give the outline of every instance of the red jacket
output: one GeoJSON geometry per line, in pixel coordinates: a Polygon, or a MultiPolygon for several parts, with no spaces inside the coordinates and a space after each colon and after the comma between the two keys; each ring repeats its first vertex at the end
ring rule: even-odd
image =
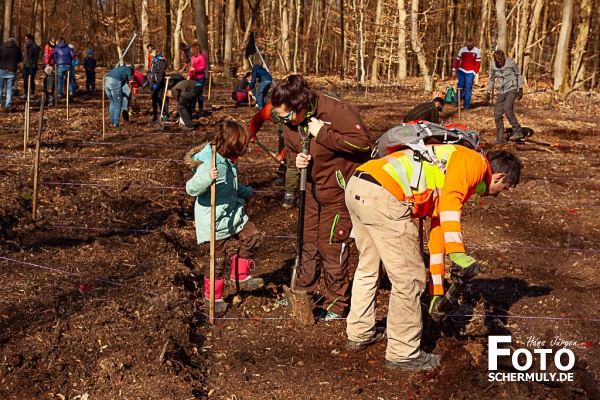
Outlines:
{"type": "Polygon", "coordinates": [[[481,63],[481,53],[479,48],[474,47],[470,50],[465,46],[459,50],[458,56],[454,62],[452,69],[456,70],[457,68],[466,73],[478,74],[481,63]]]}
{"type": "MultiPolygon", "coordinates": [[[[249,125],[249,129],[251,133],[251,137],[253,140],[256,138],[256,134],[261,128],[264,122],[268,120],[273,121],[272,112],[272,105],[269,101],[266,106],[255,114],[251,120],[249,125]]],[[[280,154],[285,159],[285,150],[282,150],[280,154]]]]}

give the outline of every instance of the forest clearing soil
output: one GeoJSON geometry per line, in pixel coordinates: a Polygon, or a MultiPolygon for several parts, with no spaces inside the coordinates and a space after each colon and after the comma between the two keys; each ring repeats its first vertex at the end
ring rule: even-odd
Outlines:
{"type": "MultiPolygon", "coordinates": [[[[248,123],[255,109],[231,107],[229,85],[216,85],[208,103],[217,111],[199,120],[201,125],[193,134],[183,134],[174,123],[167,124],[165,134],[159,134],[146,112],[150,101],[147,92],[140,95],[133,122],[101,139],[101,93],[76,97],[67,122],[63,105],[47,110],[43,136],[38,221],[32,222],[33,141],[23,159],[22,123],[24,106],[19,102],[15,113],[1,113],[0,222],[0,398],[7,399],[187,399],[207,397],[229,399],[389,399],[512,398],[587,399],[598,394],[600,322],[580,320],[456,317],[437,325],[425,319],[423,347],[442,356],[442,367],[427,373],[395,373],[384,368],[385,341],[357,354],[346,350],[345,320],[318,323],[307,329],[295,325],[279,302],[283,285],[289,283],[295,243],[291,238],[264,237],[253,274],[263,277],[267,286],[251,294],[238,294],[226,286],[226,299],[234,306],[211,327],[202,300],[202,271],[206,261],[196,246],[192,212],[194,200],[182,190],[193,173],[181,163],[184,154],[229,115],[248,123]],[[525,347],[530,336],[545,341],[555,337],[580,344],[571,347],[577,358],[574,382],[559,384],[488,382],[487,337],[491,334],[512,334],[514,348],[525,347]],[[94,183],[101,186],[63,185],[94,183]]],[[[542,94],[517,103],[516,114],[523,125],[535,129],[534,140],[562,143],[562,147],[509,144],[506,148],[516,151],[525,164],[523,183],[497,198],[484,198],[466,205],[463,214],[464,237],[470,254],[490,268],[469,286],[452,313],[577,318],[599,318],[599,275],[600,145],[597,96],[590,109],[586,97],[570,103],[551,102],[542,94]]],[[[265,236],[294,236],[298,209],[281,209],[283,187],[275,185],[276,165],[253,144],[240,163],[240,180],[259,191],[248,207],[250,218],[265,236]]],[[[308,80],[325,93],[333,89],[358,106],[373,139],[400,122],[409,108],[429,98],[420,92],[420,81],[409,81],[403,88],[375,87],[356,99],[352,87],[318,78],[308,80]]],[[[495,134],[492,108],[482,105],[483,92],[476,92],[474,109],[461,113],[462,121],[482,133],[485,148],[490,151],[495,134]]],[[[390,285],[384,278],[378,301],[378,320],[384,325],[390,285]]],[[[278,146],[275,126],[266,123],[258,138],[273,150],[278,146]]],[[[447,105],[442,116],[445,121],[458,122],[457,107],[447,105]]],[[[352,269],[356,268],[357,252],[352,247],[352,269]]],[[[500,372],[516,372],[503,363],[500,372]]]]}

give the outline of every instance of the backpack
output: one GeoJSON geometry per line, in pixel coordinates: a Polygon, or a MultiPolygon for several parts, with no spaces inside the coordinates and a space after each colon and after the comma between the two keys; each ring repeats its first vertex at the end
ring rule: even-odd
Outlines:
{"type": "Polygon", "coordinates": [[[452,86],[448,86],[446,92],[445,97],[444,95],[444,100],[446,104],[454,104],[456,101],[456,93],[452,86]]]}
{"type": "Polygon", "coordinates": [[[440,160],[436,155],[432,144],[447,144],[460,145],[475,150],[483,155],[483,149],[480,142],[479,134],[475,131],[471,130],[468,126],[457,124],[448,124],[440,125],[421,120],[416,120],[393,127],[382,135],[378,140],[372,155],[374,157],[376,152],[381,158],[400,150],[413,149],[413,158],[417,161],[424,160],[431,163],[435,163],[444,173],[445,171],[446,160],[440,160]]]}

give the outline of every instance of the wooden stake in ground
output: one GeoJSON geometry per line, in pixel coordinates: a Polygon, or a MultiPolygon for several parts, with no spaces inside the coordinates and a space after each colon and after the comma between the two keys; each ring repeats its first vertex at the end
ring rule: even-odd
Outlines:
{"type": "Polygon", "coordinates": [[[247,92],[248,96],[248,106],[250,109],[251,105],[251,98],[250,91],[247,92]]]}
{"type": "Polygon", "coordinates": [[[209,84],[208,87],[208,100],[212,99],[211,98],[212,75],[210,72],[208,75],[209,84]]]}
{"type": "Polygon", "coordinates": [[[103,78],[102,95],[102,134],[103,140],[105,137],[105,77],[103,78]]]}
{"type": "Polygon", "coordinates": [[[37,205],[39,174],[40,145],[43,124],[44,110],[44,106],[46,99],[44,92],[41,98],[41,103],[39,117],[39,125],[38,134],[36,142],[36,149],[34,169],[34,188],[33,199],[32,218],[35,222],[37,214],[37,205]]]}
{"type": "Polygon", "coordinates": [[[26,155],[27,143],[29,136],[30,111],[30,102],[29,100],[31,79],[30,75],[28,78],[28,82],[29,84],[27,93],[24,93],[25,96],[27,96],[25,107],[24,118],[24,137],[23,146],[24,156],[26,155]]]}
{"type": "Polygon", "coordinates": [[[461,123],[461,88],[457,87],[457,95],[458,113],[458,119],[460,125],[461,123]]]}
{"type": "MultiPolygon", "coordinates": [[[[55,64],[54,70],[55,74],[54,83],[54,95],[55,105],[58,106],[58,94],[59,96],[58,89],[58,72],[57,67],[55,64]]],[[[60,95],[62,96],[62,92],[60,95]]]]}
{"type": "Polygon", "coordinates": [[[66,100],[66,119],[68,122],[69,118],[69,97],[70,89],[69,91],[70,81],[70,71],[67,72],[67,73],[66,100]]]}
{"type": "Polygon", "coordinates": [[[31,83],[31,75],[29,75],[28,78],[28,89],[26,94],[27,98],[26,103],[26,119],[27,123],[26,128],[27,126],[26,133],[26,137],[28,141],[29,139],[30,125],[30,109],[31,83]]]}
{"type": "MultiPolygon", "coordinates": [[[[211,199],[210,234],[210,305],[209,310],[210,324],[214,326],[215,290],[215,234],[216,226],[215,228],[216,206],[216,180],[214,180],[211,185],[211,199]]],[[[216,145],[211,144],[212,157],[211,160],[211,169],[216,168],[216,145]]]]}

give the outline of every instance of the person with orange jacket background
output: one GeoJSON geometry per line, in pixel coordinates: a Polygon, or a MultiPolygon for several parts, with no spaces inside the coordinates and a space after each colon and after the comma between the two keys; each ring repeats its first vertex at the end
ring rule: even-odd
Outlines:
{"type": "Polygon", "coordinates": [[[417,229],[410,219],[431,217],[431,229],[429,242],[431,283],[430,292],[432,298],[429,311],[432,316],[444,317],[440,306],[444,293],[445,255],[448,254],[453,264],[452,275],[464,281],[476,276],[481,268],[479,263],[465,252],[462,236],[461,215],[463,204],[474,194],[495,196],[519,183],[522,165],[519,159],[508,151],[491,151],[485,156],[464,146],[441,144],[427,147],[434,152],[439,160],[445,160],[445,167],[416,157],[412,149],[402,150],[359,166],[347,186],[345,199],[352,221],[357,248],[360,254],[353,284],[350,311],[347,319],[348,349],[360,350],[381,339],[383,333],[375,328],[376,307],[375,296],[379,279],[379,268],[382,263],[392,284],[387,321],[387,347],[385,361],[386,368],[406,371],[435,369],[440,363],[440,357],[420,350],[422,323],[420,296],[426,285],[426,270],[423,265],[417,229]]]}

